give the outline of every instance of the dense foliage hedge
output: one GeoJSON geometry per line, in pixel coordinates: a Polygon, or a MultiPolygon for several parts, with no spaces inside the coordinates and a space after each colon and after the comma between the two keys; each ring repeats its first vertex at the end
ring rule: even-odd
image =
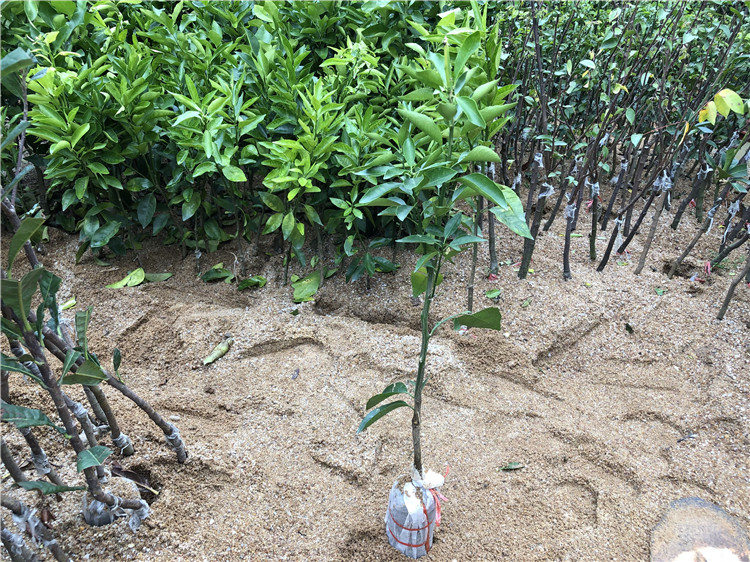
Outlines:
{"type": "MultiPolygon", "coordinates": [[[[27,73],[30,161],[44,171],[45,183],[20,193],[29,211],[37,201],[55,225],[80,233],[82,246],[123,253],[151,234],[195,250],[213,250],[224,241],[280,231],[289,252],[306,265],[305,240],[334,234],[339,256],[350,256],[349,279],[396,267],[369,251],[404,235],[422,233],[428,204],[444,183],[488,161],[498,161],[496,178],[518,191],[535,153],[542,152],[546,179],[564,189],[618,173],[617,158],[647,144],[659,170],[701,152],[742,190],[743,170],[718,153],[746,123],[739,114],[717,121],[717,106],[706,105],[722,87],[748,97],[750,37],[746,28],[747,6],[732,2],[671,3],[395,2],[187,2],[80,0],[73,2],[7,2],[2,5],[4,55],[22,46],[36,61],[27,73]],[[585,167],[571,174],[576,157],[585,167]],[[455,174],[439,175],[447,165],[455,174]],[[450,75],[459,61],[460,75],[450,75]]],[[[22,119],[21,82],[3,81],[3,123],[6,130],[22,119]]],[[[728,116],[738,98],[716,98],[720,114],[728,116]]],[[[5,171],[15,164],[16,154],[3,154],[5,171]]]]}

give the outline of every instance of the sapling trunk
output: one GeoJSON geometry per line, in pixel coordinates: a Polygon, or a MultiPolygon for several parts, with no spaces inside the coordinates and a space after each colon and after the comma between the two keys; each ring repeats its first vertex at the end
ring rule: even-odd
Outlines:
{"type": "MultiPolygon", "coordinates": [[[[640,226],[650,206],[655,198],[657,191],[653,189],[652,191],[635,223],[626,238],[617,250],[618,255],[624,252],[627,247],[637,233],[640,226]]],[[[629,211],[632,211],[632,206],[629,211]]]]}
{"type": "Polygon", "coordinates": [[[28,480],[13,457],[4,439],[0,440],[0,457],[4,465],[15,482],[23,482],[28,480]]]}
{"type": "Polygon", "coordinates": [[[651,227],[640,256],[638,265],[634,272],[638,276],[644,267],[646,258],[656,232],[656,230],[660,216],[665,206],[669,192],[667,189],[663,189],[662,194],[659,200],[652,220],[651,227]]]}
{"type": "Polygon", "coordinates": [[[90,387],[83,385],[84,392],[90,405],[97,422],[101,424],[107,424],[108,421],[104,412],[90,388],[90,387]]]}
{"type": "MultiPolygon", "coordinates": [[[[469,281],[467,288],[467,308],[469,311],[473,311],[474,287],[478,255],[478,243],[472,243],[472,262],[469,281]]],[[[473,232],[474,236],[478,236],[479,230],[479,221],[480,213],[479,206],[482,198],[480,197],[476,200],[477,210],[475,214],[473,225],[473,232]]]]}
{"type": "Polygon", "coordinates": [[[622,221],[621,216],[616,219],[615,224],[606,249],[604,255],[597,268],[597,272],[602,272],[607,264],[612,252],[613,247],[616,242],[622,221]]]}
{"type": "Polygon", "coordinates": [[[732,281],[725,297],[724,301],[718,314],[717,315],[717,320],[723,320],[734,292],[739,283],[750,274],[750,249],[749,251],[745,265],[743,269],[732,281]]]}
{"type": "Polygon", "coordinates": [[[597,227],[599,210],[598,199],[598,195],[594,196],[593,195],[591,211],[592,217],[591,221],[592,221],[591,231],[589,235],[590,249],[590,260],[595,261],[597,257],[596,246],[597,227]]]}
{"type": "Polygon", "coordinates": [[[121,431],[119,425],[112,409],[109,404],[105,394],[99,386],[91,386],[90,390],[103,410],[109,426],[114,444],[118,447],[123,455],[128,456],[135,454],[130,438],[121,431]]]}
{"type": "Polygon", "coordinates": [[[65,485],[58,475],[55,470],[50,464],[47,456],[34,435],[31,429],[27,427],[18,429],[26,441],[32,453],[32,459],[37,471],[41,476],[45,476],[54,484],[62,486],[65,485]]]}
{"type": "Polygon", "coordinates": [[[2,543],[6,550],[10,558],[11,562],[38,562],[39,558],[30,550],[21,536],[14,533],[9,530],[0,522],[1,528],[0,532],[2,543]]]}
{"type": "MultiPolygon", "coordinates": [[[[524,238],[523,254],[518,274],[519,279],[525,279],[527,275],[535,245],[536,234],[540,223],[543,210],[547,197],[542,197],[540,193],[533,216],[527,218],[527,223],[529,224],[532,238],[524,238]]],[[[542,157],[541,153],[537,153],[538,158],[535,157],[531,170],[530,190],[529,195],[534,192],[538,183],[539,173],[539,169],[542,161],[542,157]]],[[[527,212],[530,213],[532,206],[529,200],[527,212]]]]}
{"type": "Polygon", "coordinates": [[[711,269],[713,269],[719,265],[730,253],[744,244],[750,237],[750,235],[746,230],[743,235],[738,238],[731,244],[726,245],[719,253],[711,262],[711,269]]]}
{"type": "Polygon", "coordinates": [[[698,173],[694,181],[690,192],[681,203],[670,226],[673,230],[677,229],[682,217],[690,202],[696,199],[702,184],[706,182],[708,174],[708,170],[701,169],[698,173]]]}
{"type": "Polygon", "coordinates": [[[565,209],[566,225],[563,260],[563,276],[566,281],[572,278],[572,275],[570,267],[570,255],[571,235],[573,228],[575,213],[575,204],[568,204],[565,209]]]}
{"type": "Polygon", "coordinates": [[[682,262],[690,253],[704,233],[708,231],[713,221],[713,217],[729,190],[730,184],[727,182],[722,192],[715,202],[713,207],[709,210],[708,215],[702,225],[684,251],[674,262],[669,272],[668,277],[671,279],[674,275],[677,269],[682,262]]]}
{"type": "Polygon", "coordinates": [[[2,507],[9,510],[16,516],[21,517],[26,519],[26,532],[31,535],[41,538],[43,543],[58,562],[70,562],[71,558],[63,551],[49,529],[35,516],[30,508],[18,500],[3,496],[1,501],[2,507]]]}
{"type": "Polygon", "coordinates": [[[414,410],[412,422],[412,434],[414,454],[414,466],[421,478],[423,476],[423,470],[421,450],[421,415],[422,393],[425,381],[425,370],[427,353],[430,336],[429,323],[429,312],[432,299],[434,296],[434,286],[436,278],[436,267],[427,267],[427,283],[421,316],[421,326],[422,336],[417,376],[415,383],[414,406],[414,410]]]}

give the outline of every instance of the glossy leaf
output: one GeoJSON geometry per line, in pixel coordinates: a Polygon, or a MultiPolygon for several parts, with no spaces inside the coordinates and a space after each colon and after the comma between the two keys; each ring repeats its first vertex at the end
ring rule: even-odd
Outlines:
{"type": "Polygon", "coordinates": [[[35,490],[40,492],[44,495],[55,494],[71,491],[77,491],[86,490],[87,486],[73,486],[55,485],[49,482],[38,480],[40,481],[25,481],[17,482],[14,484],[28,491],[35,490]]]}
{"type": "Polygon", "coordinates": [[[392,411],[398,408],[404,407],[411,408],[409,404],[403,401],[395,401],[376,408],[369,412],[363,419],[358,428],[357,433],[360,433],[366,429],[376,421],[392,411]]]}
{"type": "Polygon", "coordinates": [[[127,287],[131,287],[139,285],[145,280],[146,276],[145,272],[142,268],[138,268],[131,272],[119,281],[106,286],[106,288],[117,289],[127,287]]]}
{"type": "Polygon", "coordinates": [[[137,209],[137,217],[141,227],[145,229],[152,221],[156,208],[156,199],[153,193],[149,193],[140,200],[137,209]]]}
{"type": "Polygon", "coordinates": [[[89,306],[85,310],[76,312],[75,317],[76,336],[84,356],[88,357],[88,348],[87,331],[93,309],[93,307],[89,306]]]}
{"type": "Polygon", "coordinates": [[[13,405],[2,401],[2,421],[15,424],[17,428],[22,428],[38,426],[47,426],[51,427],[62,434],[66,433],[65,429],[53,423],[46,414],[40,410],[13,405]]]}
{"type": "Polygon", "coordinates": [[[454,320],[454,330],[459,330],[462,326],[497,330],[501,330],[501,321],[502,317],[498,308],[494,307],[489,307],[478,312],[457,316],[454,320]]]}
{"type": "Polygon", "coordinates": [[[383,392],[373,396],[368,401],[365,407],[367,411],[384,400],[392,396],[399,394],[403,394],[410,395],[407,386],[401,382],[396,382],[386,387],[383,392]]]}
{"type": "Polygon", "coordinates": [[[79,384],[91,386],[95,386],[107,379],[107,376],[100,366],[91,359],[86,359],[82,364],[77,367],[75,372],[69,374],[60,380],[60,385],[72,385],[79,384]]]}
{"type": "Polygon", "coordinates": [[[293,299],[295,303],[311,301],[318,290],[321,282],[321,276],[319,271],[315,271],[307,276],[292,283],[294,291],[293,299]]]}
{"type": "Polygon", "coordinates": [[[398,109],[398,112],[401,116],[409,121],[419,129],[427,134],[431,139],[437,143],[442,143],[442,133],[440,127],[428,116],[414,111],[402,109],[398,109]]]}
{"type": "Polygon", "coordinates": [[[11,308],[19,318],[23,321],[28,317],[30,310],[31,300],[37,288],[38,281],[44,271],[40,268],[29,272],[20,280],[13,280],[9,279],[3,280],[0,292],[3,303],[11,308]]]}
{"type": "Polygon", "coordinates": [[[9,277],[11,277],[12,266],[17,255],[27,241],[44,225],[45,218],[26,218],[21,223],[19,227],[13,236],[8,247],[8,261],[7,272],[9,277]]]}
{"type": "Polygon", "coordinates": [[[112,454],[113,450],[101,445],[96,446],[79,452],[77,456],[77,470],[79,473],[84,471],[85,469],[101,465],[106,458],[112,454]]]}

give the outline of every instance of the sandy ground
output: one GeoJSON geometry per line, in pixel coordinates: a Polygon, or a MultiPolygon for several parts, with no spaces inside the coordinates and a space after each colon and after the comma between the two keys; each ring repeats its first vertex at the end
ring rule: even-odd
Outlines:
{"type": "MultiPolygon", "coordinates": [[[[650,532],[672,500],[695,495],[721,506],[747,529],[750,523],[750,289],[741,284],[723,322],[714,319],[741,256],[736,255],[705,284],[663,274],[664,263],[679,254],[696,227],[691,218],[673,233],[668,212],[640,277],[633,274],[648,223],[632,245],[630,263],[612,264],[600,275],[588,260],[588,236],[573,239],[573,280],[562,281],[562,221],[538,240],[531,276],[519,282],[511,264],[502,266],[498,281],[479,280],[478,307],[492,305],[484,290],[502,288],[503,331],[459,335],[444,327],[431,343],[424,414],[423,452],[426,466],[441,472],[451,466],[443,492],[442,519],[429,560],[648,560],[650,532]],[[514,461],[525,467],[511,472],[499,469],[514,461]]],[[[137,266],[132,255],[114,260],[110,267],[98,267],[90,256],[74,266],[76,239],[55,233],[43,263],[63,278],[60,302],[76,295],[79,308],[95,306],[90,333],[91,347],[104,359],[121,348],[125,381],[179,427],[191,457],[179,466],[157,427],[112,388],[106,390],[137,450],[132,458],[109,458],[145,475],[160,492],[143,527],[134,535],[123,520],[104,528],[87,527],[80,516],[80,492],[46,500],[56,518],[52,528],[75,560],[403,560],[386,542],[383,519],[391,484],[411,466],[409,411],[398,410],[359,436],[355,434],[369,396],[415,373],[419,343],[419,307],[412,303],[408,278],[415,257],[400,253],[401,270],[376,277],[368,293],[364,281],[347,286],[339,275],[326,283],[314,303],[293,304],[290,289],[280,287],[281,256],[260,251],[250,260],[250,273],[268,277],[266,288],[239,293],[234,286],[196,281],[193,257],[181,261],[178,250],[149,240],[140,255],[146,272],[174,272],[169,281],[118,290],[104,288],[137,266]],[[200,363],[226,331],[232,333],[236,343],[224,358],[205,368],[200,363]]],[[[434,307],[435,320],[464,308],[470,252],[448,267],[434,307]]],[[[37,431],[54,462],[70,467],[72,455],[52,431],[37,431]]],[[[11,399],[20,405],[39,404],[40,389],[13,376],[11,399]]],[[[521,241],[500,226],[499,259],[510,264],[520,259],[521,241]]],[[[718,244],[716,228],[687,260],[695,272],[718,244]]],[[[234,261],[232,245],[202,259],[202,268],[234,261]]],[[[29,458],[16,431],[3,425],[7,441],[21,462],[29,458]]],[[[12,490],[4,470],[3,492],[36,504],[33,494],[12,490]]],[[[70,484],[82,481],[64,467],[59,470],[70,484]]],[[[579,232],[587,233],[589,217],[582,215],[579,232]]]]}

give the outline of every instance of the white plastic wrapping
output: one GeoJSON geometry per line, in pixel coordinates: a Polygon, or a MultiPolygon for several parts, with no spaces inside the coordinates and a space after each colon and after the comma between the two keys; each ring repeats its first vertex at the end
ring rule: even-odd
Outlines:
{"type": "Polygon", "coordinates": [[[386,532],[390,544],[404,555],[415,559],[426,555],[432,546],[435,529],[440,523],[440,496],[436,489],[444,484],[444,477],[431,471],[427,471],[423,481],[415,471],[410,481],[398,480],[393,484],[390,494],[388,508],[385,516],[386,532]]]}

